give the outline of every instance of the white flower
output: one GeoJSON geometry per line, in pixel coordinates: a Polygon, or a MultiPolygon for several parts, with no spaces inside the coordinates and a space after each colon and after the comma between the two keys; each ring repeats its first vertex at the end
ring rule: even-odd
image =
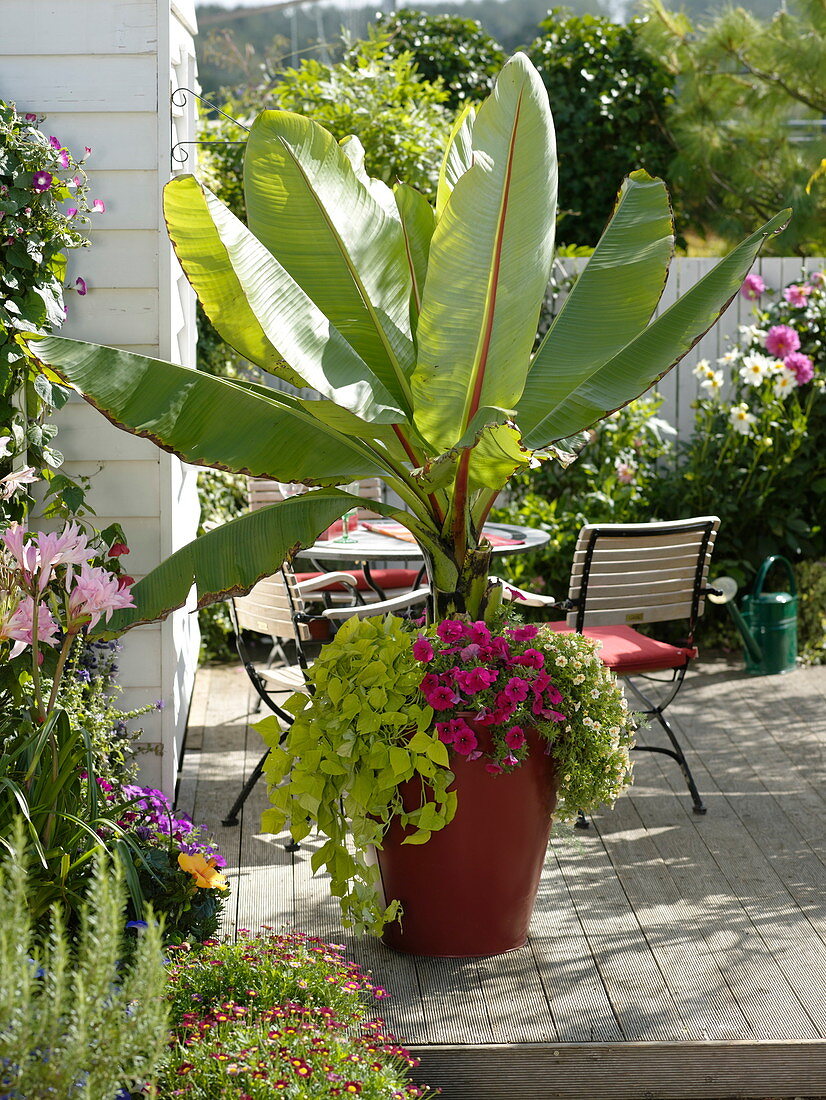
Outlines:
{"type": "Polygon", "coordinates": [[[739,325],[739,331],[744,338],[749,341],[762,343],[767,335],[766,330],[761,329],[755,325],[739,325]]]}
{"type": "Polygon", "coordinates": [[[710,369],[710,362],[705,358],[698,361],[692,372],[697,378],[703,378],[710,369]]]}
{"type": "Polygon", "coordinates": [[[0,459],[7,457],[10,453],[10,449],[8,445],[11,441],[12,437],[7,435],[5,436],[0,436],[0,459]]]}
{"type": "Polygon", "coordinates": [[[775,397],[782,398],[786,396],[797,388],[797,378],[795,373],[784,366],[781,372],[777,374],[774,380],[773,388],[775,397]]]}
{"type": "Polygon", "coordinates": [[[746,384],[759,387],[774,369],[774,361],[761,354],[751,354],[743,357],[743,365],[739,372],[740,376],[746,384]]]}
{"type": "Polygon", "coordinates": [[[562,655],[557,655],[555,658],[555,663],[560,667],[564,667],[569,663],[566,657],[562,655]]]}
{"type": "Polygon", "coordinates": [[[730,422],[735,431],[744,435],[751,435],[752,427],[756,420],[756,416],[748,411],[748,407],[745,403],[741,403],[732,407],[730,411],[730,422]]]}
{"type": "Polygon", "coordinates": [[[575,685],[579,685],[585,681],[585,676],[580,673],[574,677],[573,682],[575,685]]]}
{"type": "Polygon", "coordinates": [[[717,363],[724,366],[734,363],[741,357],[741,351],[737,348],[732,348],[717,359],[717,363]]]}
{"type": "Polygon", "coordinates": [[[24,485],[31,484],[39,480],[35,468],[31,467],[27,467],[13,472],[0,479],[0,499],[5,500],[9,500],[20,487],[24,485]]]}
{"type": "Polygon", "coordinates": [[[724,379],[723,372],[710,370],[701,382],[701,388],[705,389],[711,397],[716,398],[720,395],[722,388],[724,379]]]}

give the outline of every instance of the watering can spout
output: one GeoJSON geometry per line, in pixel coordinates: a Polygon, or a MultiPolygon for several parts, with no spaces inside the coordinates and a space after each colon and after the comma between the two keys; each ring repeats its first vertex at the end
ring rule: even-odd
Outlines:
{"type": "Polygon", "coordinates": [[[733,620],[741,636],[744,646],[754,663],[759,663],[763,658],[762,650],[734,601],[739,585],[733,577],[723,576],[714,580],[708,590],[708,598],[711,602],[727,606],[733,620]]]}

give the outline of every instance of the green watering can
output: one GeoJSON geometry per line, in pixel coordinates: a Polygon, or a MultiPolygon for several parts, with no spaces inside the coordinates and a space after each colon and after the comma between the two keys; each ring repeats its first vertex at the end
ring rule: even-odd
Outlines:
{"type": "Polygon", "coordinates": [[[782,555],[772,555],[764,560],[758,572],[752,593],[742,598],[742,614],[733,601],[738,589],[738,583],[731,577],[720,577],[713,582],[714,592],[707,597],[714,603],[726,604],[742,637],[746,671],[752,675],[769,675],[787,672],[795,668],[797,652],[797,614],[798,600],[795,580],[791,564],[782,555]],[[784,565],[789,581],[791,592],[763,592],[763,585],[770,569],[776,562],[784,565]]]}

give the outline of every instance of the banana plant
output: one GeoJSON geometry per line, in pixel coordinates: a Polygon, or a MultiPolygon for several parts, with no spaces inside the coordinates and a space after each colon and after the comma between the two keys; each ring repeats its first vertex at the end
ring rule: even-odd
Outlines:
{"type": "Polygon", "coordinates": [[[337,487],[361,478],[381,477],[405,507],[377,506],[409,529],[422,547],[432,589],[431,616],[490,616],[501,588],[489,582],[491,548],[482,531],[490,508],[513,473],[564,457],[573,437],[648,389],[687,353],[733,299],[766,237],[785,227],[788,210],[748,237],[678,301],[655,317],[674,247],[674,228],[665,184],[641,171],[633,171],[620,187],[611,219],[593,255],[540,346],[531,350],[553,257],[557,179],[555,135],[547,94],[529,59],[519,53],[507,61],[488,100],[461,113],[446,140],[435,207],[403,182],[391,189],[365,172],[363,148],[354,136],[338,142],[322,126],[292,112],[264,111],[253,124],[245,152],[246,226],[193,176],[177,177],[165,187],[164,212],[175,253],[209,317],[226,342],[270,375],[316,394],[312,399],[239,379],[223,379],[140,355],[57,337],[31,343],[45,372],[72,386],[114,423],[193,463],[311,486],[316,490],[240,517],[174,553],[132,589],[137,606],[112,622],[117,630],[166,616],[197,586],[199,606],[247,591],[354,505],[353,498],[337,487]]]}

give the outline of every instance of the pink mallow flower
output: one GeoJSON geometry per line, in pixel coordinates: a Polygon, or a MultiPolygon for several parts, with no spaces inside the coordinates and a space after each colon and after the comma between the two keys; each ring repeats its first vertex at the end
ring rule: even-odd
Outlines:
{"type": "Polygon", "coordinates": [[[806,306],[808,297],[812,292],[812,288],[807,285],[802,285],[792,284],[783,291],[783,297],[787,303],[794,307],[801,308],[806,306]]]}
{"type": "Polygon", "coordinates": [[[754,273],[747,275],[741,287],[741,295],[749,300],[756,300],[763,294],[766,289],[766,285],[760,276],[754,273]]]}
{"type": "Polygon", "coordinates": [[[814,374],[814,368],[813,363],[810,357],[800,352],[792,352],[783,359],[784,366],[795,374],[798,387],[801,386],[812,380],[814,374]]]}
{"type": "Polygon", "coordinates": [[[129,587],[119,587],[117,577],[102,568],[82,565],[69,597],[68,606],[70,632],[77,632],[84,624],[94,628],[104,614],[108,622],[114,611],[135,606],[129,587]]]}
{"type": "Polygon", "coordinates": [[[781,324],[771,327],[766,335],[765,342],[766,349],[772,355],[781,359],[800,348],[800,339],[798,334],[791,326],[781,324]]]}
{"type": "MultiPolygon", "coordinates": [[[[26,595],[5,623],[0,623],[0,639],[9,639],[15,642],[10,653],[10,659],[18,656],[25,648],[33,642],[34,599],[26,595]]],[[[59,627],[45,604],[39,604],[38,609],[37,635],[38,641],[51,646],[56,644],[59,627]]]]}
{"type": "Polygon", "coordinates": [[[413,644],[412,649],[413,657],[418,661],[425,663],[432,661],[434,657],[434,652],[430,642],[425,636],[419,636],[413,644]]]}

